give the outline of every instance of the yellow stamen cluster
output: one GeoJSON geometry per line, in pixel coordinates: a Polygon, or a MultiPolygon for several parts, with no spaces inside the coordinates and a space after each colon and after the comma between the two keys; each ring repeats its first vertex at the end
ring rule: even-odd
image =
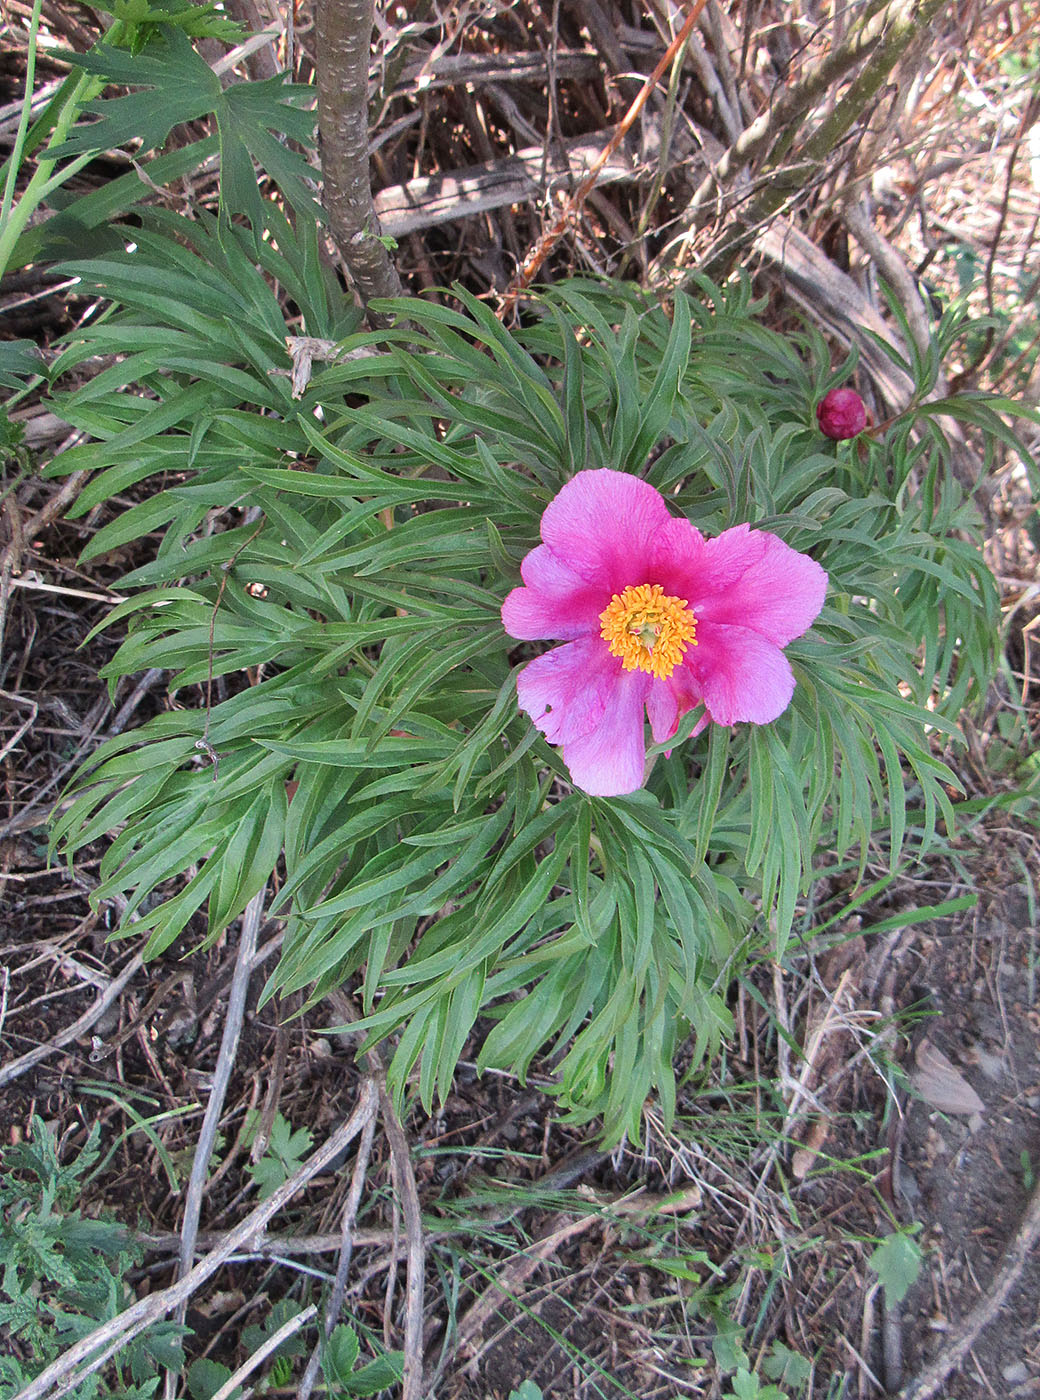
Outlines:
{"type": "Polygon", "coordinates": [[[602,638],[608,643],[611,653],[621,659],[625,670],[643,670],[660,679],[667,679],[681,661],[688,646],[695,646],[696,621],[685,599],[664,594],[661,584],[641,584],[625,588],[621,594],[615,594],[609,605],[600,616],[602,638]]]}

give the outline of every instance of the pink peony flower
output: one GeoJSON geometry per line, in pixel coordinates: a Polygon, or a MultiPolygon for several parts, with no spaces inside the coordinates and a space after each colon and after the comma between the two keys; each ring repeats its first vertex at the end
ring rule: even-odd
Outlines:
{"type": "Polygon", "coordinates": [[[518,676],[518,703],[551,743],[560,745],[574,784],[592,795],[611,796],[633,792],[643,784],[645,760],[644,710],[656,743],[674,736],[681,717],[703,701],[707,712],[703,721],[769,723],[784,711],[793,695],[794,676],[781,648],[808,629],[823,605],[828,576],[818,564],[772,535],[740,524],[707,541],[688,520],[672,517],[659,491],[633,475],[602,469],[581,471],[551,500],[540,521],[542,544],[528,553],[522,564],[523,584],[506,597],[501,613],[506,631],[518,640],[559,639],[566,643],[531,661],[518,676]]]}
{"type": "Polygon", "coordinates": [[[866,412],[864,402],[856,392],[849,388],[836,388],[828,392],[815,407],[818,424],[825,436],[834,440],[844,440],[856,437],[866,427],[866,412]]]}

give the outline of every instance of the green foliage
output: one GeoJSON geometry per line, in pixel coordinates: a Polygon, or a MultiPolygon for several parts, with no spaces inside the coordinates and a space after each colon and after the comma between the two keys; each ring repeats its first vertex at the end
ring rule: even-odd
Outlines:
{"type": "Polygon", "coordinates": [[[322,209],[307,187],[311,172],[305,159],[280,143],[276,132],[307,146],[312,145],[315,116],[304,109],[313,102],[313,92],[308,86],[285,84],[280,77],[263,81],[234,83],[226,87],[194,47],[182,26],[162,23],[144,46],[134,53],[99,43],[89,54],[74,56],[78,66],[110,83],[139,89],[126,95],[91,101],[82,107],[86,118],[52,154],[58,159],[119,147],[137,138],[146,152],[161,147],[175,126],[213,116],[219,139],[222,208],[246,215],[256,229],[262,228],[263,202],[252,160],[276,182],[285,198],[299,214],[320,219],[322,209]]]}
{"type": "Polygon", "coordinates": [[[731,1389],[725,1393],[725,1400],[787,1400],[783,1391],[773,1384],[763,1385],[757,1374],[744,1367],[739,1367],[731,1379],[731,1389]]]}
{"type": "Polygon", "coordinates": [[[42,355],[35,343],[27,340],[0,341],[0,386],[11,389],[21,389],[25,379],[45,373],[45,363],[42,355]]]}
{"type": "Polygon", "coordinates": [[[763,1361],[761,1369],[768,1378],[793,1388],[797,1392],[801,1392],[807,1386],[812,1374],[812,1364],[800,1353],[775,1340],[770,1353],[763,1361]]]}
{"type": "Polygon", "coordinates": [[[921,1227],[916,1225],[909,1229],[898,1229],[884,1237],[869,1258],[868,1264],[877,1275],[882,1285],[886,1307],[902,1302],[909,1290],[917,1280],[923,1260],[923,1251],[912,1235],[921,1227]]]}
{"type": "MultiPolygon", "coordinates": [[[[301,1128],[295,1131],[280,1113],[276,1113],[273,1121],[266,1151],[259,1161],[249,1166],[247,1170],[259,1188],[259,1199],[264,1199],[272,1194],[297,1170],[312,1147],[313,1135],[307,1128],[301,1128]]],[[[247,1131],[247,1141],[253,1141],[256,1125],[255,1121],[252,1132],[247,1131]]],[[[253,1110],[255,1120],[259,1115],[253,1110]]]]}
{"type": "Polygon", "coordinates": [[[348,1326],[340,1324],[335,1328],[325,1344],[322,1355],[322,1368],[329,1385],[342,1387],[349,1379],[355,1368],[360,1352],[360,1345],[355,1331],[348,1326]]]}
{"type": "MultiPolygon", "coordinates": [[[[193,1400],[210,1400],[232,1376],[232,1370],[223,1363],[204,1357],[192,1362],[187,1368],[186,1379],[189,1393],[193,1400]]],[[[240,1388],[236,1387],[232,1394],[231,1400],[237,1400],[242,1393],[240,1388]]]]}
{"type": "MultiPolygon", "coordinates": [[[[969,412],[1009,433],[990,403],[911,410],[884,438],[824,444],[812,423],[812,406],[832,374],[819,338],[784,339],[760,326],[744,284],[676,300],[669,313],[630,287],[574,280],[544,295],[529,323],[512,333],[463,291],[456,307],[407,300],[382,307],[408,324],[364,335],[321,266],[313,224],[266,207],[253,231],[149,213],[130,250],[69,266],[117,309],[76,332],[53,369],[57,376],[116,351],[122,359],[58,400],[58,411],[93,440],[62,455],[56,470],[94,472],[76,507],[81,514],[127,494],[137,502],[103,523],[85,552],[92,558],[158,532],[159,548],[122,581],[133,596],[108,618],[127,632],[105,674],[109,682],[156,665],[167,671],[177,707],[100,748],[80,773],[53,840],[69,856],[111,831],[94,899],[121,897],[151,956],[175,943],[198,912],[212,941],[278,870],[287,937],[265,997],[358,981],[369,1042],[397,1035],[389,1078],[399,1097],[414,1073],[424,1104],[445,1093],[478,1016],[485,1017],[478,1065],[526,1073],[535,1055],[551,1054],[560,1104],[577,1120],[601,1113],[607,1137],[638,1136],[644,1098],[657,1093],[667,1119],[674,1105],[673,1052],[689,1032],[696,1058],[713,1052],[729,1029],[726,982],[757,947],[782,952],[820,851],[856,852],[861,867],[880,840],[895,871],[905,842],[918,854],[953,815],[940,747],[956,736],[956,714],[985,688],[996,644],[997,592],[977,550],[978,519],[952,473],[938,412],[969,412]],[[498,613],[548,501],[574,472],[592,464],[642,474],[708,535],[745,520],[774,531],[829,570],[828,602],[813,632],[787,649],[798,679],[793,705],[774,725],[709,730],[657,757],[644,792],[607,801],[572,791],[560,760],[516,709],[515,669],[531,652],[504,636],[498,613]],[[298,307],[304,332],[340,346],[294,398],[282,302],[298,307]]],[[[923,394],[937,371],[935,354],[909,364],[923,394]]]]}
{"type": "MultiPolygon", "coordinates": [[[[359,1366],[361,1344],[355,1327],[342,1323],[336,1326],[322,1344],[321,1363],[327,1391],[332,1400],[344,1400],[348,1397],[369,1397],[398,1386],[402,1375],[403,1353],[384,1351],[374,1342],[375,1358],[359,1366]]],[[[251,1380],[260,1394],[290,1386],[299,1361],[309,1355],[314,1343],[315,1323],[288,1336],[269,1355],[266,1371],[257,1382],[255,1373],[251,1380]]],[[[262,1323],[248,1326],[243,1331],[241,1341],[247,1355],[253,1355],[271,1339],[277,1331],[303,1310],[299,1303],[286,1299],[274,1305],[262,1323]]],[[[193,1400],[208,1400],[232,1377],[233,1371],[223,1363],[202,1357],[187,1368],[187,1385],[193,1400]]]]}
{"type": "MultiPolygon", "coordinates": [[[[61,1163],[56,1138],[40,1118],[33,1117],[31,1141],[4,1149],[0,1194],[0,1397],[12,1397],[76,1341],[134,1301],[123,1275],[142,1258],[125,1227],[109,1217],[88,1218],[71,1205],[79,1196],[84,1178],[98,1159],[99,1126],[95,1124],[82,1148],[69,1162],[61,1163]]],[[[181,1343],[186,1328],[160,1321],[125,1347],[102,1373],[90,1377],[71,1392],[78,1400],[124,1399],[142,1400],[156,1392],[159,1368],[179,1370],[183,1362],[181,1343]]]]}
{"type": "Polygon", "coordinates": [[[325,1342],[322,1352],[322,1369],[331,1395],[367,1397],[399,1385],[403,1366],[403,1353],[386,1353],[360,1367],[356,1366],[360,1353],[360,1345],[356,1331],[346,1324],[338,1324],[325,1342]]]}
{"type": "MultiPolygon", "coordinates": [[[[248,1355],[254,1353],[267,1343],[269,1339],[303,1310],[302,1305],[289,1299],[284,1299],[274,1304],[261,1324],[251,1324],[243,1329],[241,1342],[248,1355]]],[[[272,1354],[274,1358],[290,1362],[308,1354],[310,1348],[299,1331],[283,1340],[272,1354]]]]}
{"type": "MultiPolygon", "coordinates": [[[[42,260],[122,246],[111,222],[147,200],[156,186],[184,178],[216,154],[221,162],[221,213],[226,217],[245,214],[258,230],[263,224],[263,197],[258,173],[273,181],[295,213],[311,220],[321,218],[321,208],[311,192],[312,170],[301,150],[314,146],[313,90],[277,79],[223,83],[192,43],[202,38],[237,44],[243,31],[211,5],[179,0],[157,5],[150,0],[113,0],[114,19],[103,40],[86,53],[62,53],[72,71],[35,122],[20,132],[11,156],[0,169],[4,193],[0,231],[0,272],[42,260]],[[63,186],[93,158],[129,142],[135,147],[135,169],[71,200],[63,186]],[[146,160],[147,153],[161,149],[175,128],[212,117],[216,131],[146,160]],[[14,201],[16,177],[33,159],[36,165],[27,186],[14,201]],[[100,96],[111,83],[133,90],[120,96],[100,96]]],[[[35,55],[35,27],[29,39],[35,55]]]]}

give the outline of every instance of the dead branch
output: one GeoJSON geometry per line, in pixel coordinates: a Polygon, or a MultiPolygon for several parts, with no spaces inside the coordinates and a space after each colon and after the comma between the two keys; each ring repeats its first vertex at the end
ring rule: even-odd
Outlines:
{"type": "MultiPolygon", "coordinates": [[[[225,1098],[234,1066],[240,1034],[244,1018],[248,986],[266,894],[266,886],[250,901],[242,918],[240,936],[221,1043],[209,1097],[194,1156],[185,1198],[178,1276],[185,1277],[191,1268],[210,1160],[214,1149],[225,1098]]],[[[183,1321],[183,1305],[178,1314],[178,1321],[183,1321]]]]}
{"type": "Polygon", "coordinates": [[[1004,1254],[992,1285],[965,1318],[955,1336],[919,1374],[900,1391],[898,1400],[929,1400],[938,1394],[946,1379],[962,1362],[984,1329],[993,1322],[1017,1282],[1028,1259],[1040,1238],[1040,1182],[1034,1188],[1019,1228],[1004,1254]]]}
{"type": "Polygon", "coordinates": [[[140,1299],[122,1312],[77,1341],[19,1393],[18,1400],[43,1400],[44,1396],[58,1397],[101,1368],[112,1355],[159,1319],[178,1308],[233,1255],[243,1249],[289,1201],[344,1150],[377,1111],[378,1095],[373,1082],[366,1080],[361,1085],[358,1104],[346,1122],[302,1166],[223,1238],[222,1243],[201,1259],[187,1275],[161,1291],[140,1299]]]}
{"type": "Polygon", "coordinates": [[[905,407],[913,392],[912,380],[880,351],[867,332],[871,331],[889,341],[895,341],[893,333],[850,276],[842,271],[806,236],[786,220],[774,220],[756,239],[755,250],[769,261],[783,279],[785,290],[797,304],[804,306],[845,344],[856,344],[883,396],[893,409],[905,407]]]}
{"type": "Polygon", "coordinates": [[[634,123],[660,78],[687,41],[707,0],[695,0],[686,20],[645,82],[611,138],[577,189],[568,199],[559,217],[533,248],[505,294],[499,314],[503,318],[511,314],[521,293],[529,286],[551,252],[578,214],[586,197],[595,184],[602,167],[618,147],[634,123]]]}
{"type": "Polygon", "coordinates": [[[143,957],[137,953],[101,994],[92,1007],[67,1028],[54,1036],[44,1045],[38,1046],[0,1068],[0,1089],[65,1045],[87,1033],[117,998],[143,965],[143,957]]]}
{"type": "Polygon", "coordinates": [[[395,1185],[401,1203],[405,1226],[407,1253],[404,1341],[404,1369],[402,1383],[402,1400],[420,1400],[423,1390],[423,1317],[425,1250],[420,1202],[408,1142],[385,1084],[380,1083],[381,1113],[391,1151],[391,1162],[395,1185]]]}
{"type": "Polygon", "coordinates": [[[309,1400],[317,1379],[324,1343],[331,1336],[339,1317],[345,1293],[346,1282],[354,1247],[356,1220],[373,1141],[376,1120],[374,1115],[365,1125],[355,1160],[348,1196],[344,1206],[339,1245],[339,1255],[333,1287],[326,1307],[322,1337],[316,1345],[309,1360],[297,1393],[297,1400],[309,1400]]]}
{"type": "Polygon", "coordinates": [[[881,274],[896,294],[905,313],[915,346],[923,358],[927,356],[931,336],[928,319],[920,293],[901,255],[875,228],[862,205],[850,205],[844,210],[843,217],[845,224],[863,250],[873,260],[881,274]]]}
{"type": "MultiPolygon", "coordinates": [[[[769,176],[756,196],[740,211],[740,221],[751,229],[763,225],[803,191],[809,174],[822,170],[847,134],[866,111],[897,64],[914,41],[920,38],[944,5],[944,0],[893,0],[877,18],[885,17],[867,62],[829,114],[787,160],[787,150],[793,138],[793,127],[780,140],[782,166],[775,150],[770,162],[769,176]]],[[[712,280],[721,280],[731,268],[741,246],[734,239],[700,269],[712,280]]]]}
{"type": "MultiPolygon", "coordinates": [[[[784,88],[774,102],[747,127],[696,190],[679,221],[679,227],[687,231],[697,227],[741,171],[767,154],[777,141],[789,140],[801,122],[823,96],[848,73],[880,47],[886,53],[892,27],[907,7],[907,0],[894,0],[873,14],[868,10],[865,16],[851,26],[846,36],[798,81],[784,88]]],[[[745,219],[750,225],[759,221],[755,214],[745,219]]],[[[782,204],[787,193],[785,189],[776,209],[782,204]]]]}
{"type": "MultiPolygon", "coordinates": [[[[418,177],[399,185],[384,188],[375,196],[374,205],[382,228],[395,239],[417,230],[536,198],[542,190],[541,177],[543,162],[552,183],[583,179],[610,139],[608,132],[568,139],[553,146],[546,160],[544,146],[527,147],[510,156],[431,176],[418,177]]],[[[623,147],[614,149],[598,171],[596,184],[607,184],[636,177],[639,167],[623,147]]]]}

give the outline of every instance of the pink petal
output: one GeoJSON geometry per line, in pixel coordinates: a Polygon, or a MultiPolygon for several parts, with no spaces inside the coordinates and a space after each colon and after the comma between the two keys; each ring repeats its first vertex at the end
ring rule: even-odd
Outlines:
{"type": "Polygon", "coordinates": [[[644,582],[651,541],[658,528],[670,519],[664,500],[653,487],[635,476],[607,469],[581,471],[566,484],[546,508],[541,521],[541,538],[555,556],[581,577],[606,589],[608,596],[630,585],[644,582]]]}
{"type": "Polygon", "coordinates": [[[700,578],[704,565],[706,541],[689,520],[682,518],[670,518],[655,531],[651,541],[646,582],[661,584],[666,594],[685,598],[692,602],[690,593],[683,590],[700,578]]]}
{"type": "Polygon", "coordinates": [[[576,741],[564,743],[563,756],[575,785],[591,795],[616,796],[636,791],[643,785],[645,765],[644,706],[650,680],[647,673],[622,671],[616,682],[601,722],[591,733],[576,741]]]}
{"type": "Polygon", "coordinates": [[[604,588],[589,584],[554,555],[546,546],[542,545],[529,552],[520,566],[525,586],[514,589],[504,600],[502,618],[506,632],[514,638],[528,640],[549,638],[569,640],[600,630],[599,615],[610,602],[610,594],[604,588]]]}
{"type": "Polygon", "coordinates": [[[653,679],[647,699],[647,709],[654,741],[660,744],[674,734],[683,715],[700,704],[703,698],[699,684],[688,666],[680,665],[667,680],[653,679]]]}
{"type": "Polygon", "coordinates": [[[678,700],[670,681],[654,678],[651,682],[646,701],[646,706],[654,742],[659,743],[669,738],[676,730],[680,716],[678,700]]]}
{"type": "Polygon", "coordinates": [[[772,722],[785,710],[791,699],[795,682],[789,663],[777,645],[746,627],[721,625],[705,622],[698,625],[697,646],[686,653],[684,664],[702,690],[705,703],[712,720],[725,725],[743,721],[761,724],[772,722]]]}
{"type": "Polygon", "coordinates": [[[532,661],[518,676],[518,702],[549,741],[564,746],[562,755],[576,786],[593,795],[617,795],[637,790],[642,785],[645,762],[644,705],[651,678],[644,672],[626,672],[598,637],[579,640],[557,648],[532,661]]]}
{"type": "Polygon", "coordinates": [[[621,662],[612,655],[599,637],[578,640],[556,648],[533,660],[520,672],[517,684],[519,704],[551,744],[566,744],[581,739],[596,729],[613,700],[614,690],[623,672],[621,662]]]}
{"type": "Polygon", "coordinates": [[[702,560],[691,572],[687,596],[698,617],[698,642],[701,622],[724,624],[750,629],[777,646],[783,646],[806,631],[822,608],[827,586],[827,573],[814,560],[795,550],[774,535],[741,525],[726,531],[706,543],[702,560]]]}

